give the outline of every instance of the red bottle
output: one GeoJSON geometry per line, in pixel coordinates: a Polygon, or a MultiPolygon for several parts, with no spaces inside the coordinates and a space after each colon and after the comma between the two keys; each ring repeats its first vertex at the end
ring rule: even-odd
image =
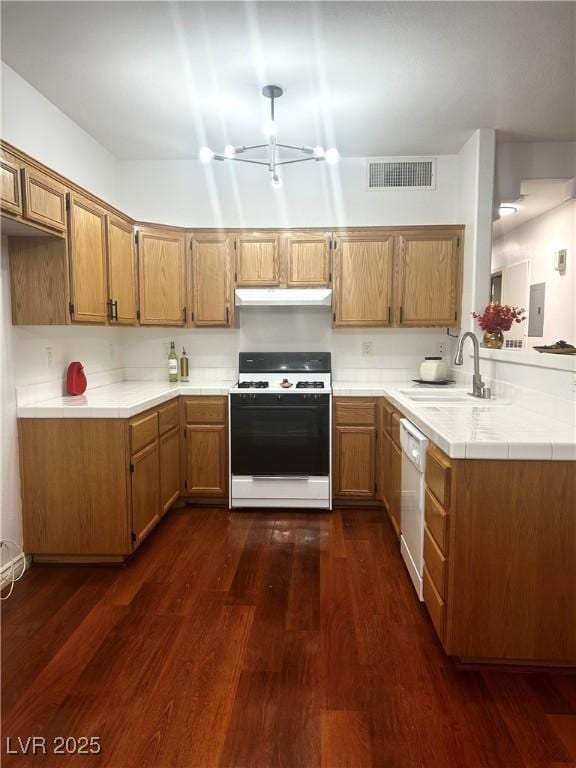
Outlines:
{"type": "Polygon", "coordinates": [[[66,386],[68,394],[73,395],[80,395],[85,392],[87,385],[87,381],[82,364],[79,362],[73,362],[68,366],[67,373],[67,384],[66,386]]]}

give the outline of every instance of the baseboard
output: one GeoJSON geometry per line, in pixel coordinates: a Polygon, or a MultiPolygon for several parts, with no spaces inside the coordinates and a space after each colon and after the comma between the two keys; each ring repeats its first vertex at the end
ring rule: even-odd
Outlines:
{"type": "Polygon", "coordinates": [[[13,565],[14,567],[14,571],[17,576],[21,573],[22,564],[22,560],[24,560],[24,570],[26,570],[30,567],[31,561],[31,557],[21,553],[7,562],[5,565],[0,568],[0,590],[3,590],[11,584],[11,575],[13,565]]]}

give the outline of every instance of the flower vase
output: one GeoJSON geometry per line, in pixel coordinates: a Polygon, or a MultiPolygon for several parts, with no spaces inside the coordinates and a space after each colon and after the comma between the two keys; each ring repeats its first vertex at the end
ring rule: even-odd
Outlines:
{"type": "Polygon", "coordinates": [[[504,341],[504,336],[502,330],[498,329],[491,331],[484,331],[483,342],[485,347],[493,349],[501,349],[503,345],[504,341]]]}

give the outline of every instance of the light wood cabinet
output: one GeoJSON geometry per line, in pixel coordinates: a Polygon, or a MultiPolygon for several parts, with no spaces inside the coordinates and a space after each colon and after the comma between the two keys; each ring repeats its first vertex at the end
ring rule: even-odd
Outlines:
{"type": "Polygon", "coordinates": [[[182,420],[184,427],[184,434],[182,450],[182,463],[183,495],[193,497],[225,497],[227,490],[228,464],[227,459],[227,428],[226,409],[227,399],[223,397],[181,397],[182,420]]]}
{"type": "Polygon", "coordinates": [[[23,202],[23,216],[29,220],[53,229],[63,232],[66,228],[66,188],[57,182],[49,176],[34,169],[23,167],[22,172],[23,202]]]}
{"type": "Polygon", "coordinates": [[[378,494],[377,485],[377,457],[376,453],[377,431],[377,400],[373,398],[344,398],[334,398],[333,407],[334,416],[333,439],[333,496],[338,499],[376,500],[378,494]]]}
{"type": "Polygon", "coordinates": [[[232,269],[233,250],[232,241],[227,235],[209,234],[194,236],[191,241],[192,251],[192,322],[198,326],[230,326],[233,320],[232,269]]]}
{"type": "Polygon", "coordinates": [[[236,261],[235,276],[235,282],[238,287],[255,287],[278,286],[280,282],[279,249],[279,238],[277,233],[264,234],[246,233],[236,237],[235,242],[236,261]]]}
{"type": "Polygon", "coordinates": [[[19,237],[9,237],[9,246],[12,322],[16,325],[64,325],[70,322],[69,303],[69,277],[67,243],[64,237],[43,236],[19,237]]]}
{"type": "Polygon", "coordinates": [[[180,493],[180,434],[177,426],[160,436],[159,441],[160,458],[161,514],[165,514],[172,505],[177,499],[180,493]]]}
{"type": "Polygon", "coordinates": [[[453,232],[432,234],[424,232],[410,235],[401,235],[399,239],[398,266],[398,320],[400,325],[421,327],[432,326],[457,326],[460,291],[460,282],[459,235],[453,232]]]}
{"type": "Polygon", "coordinates": [[[334,279],[333,318],[335,326],[388,326],[392,323],[394,235],[364,232],[345,235],[338,235],[335,240],[334,261],[334,279]]]}
{"type": "Polygon", "coordinates": [[[182,326],[186,324],[188,307],[186,295],[185,250],[185,236],[183,232],[172,230],[151,228],[138,230],[138,256],[140,311],[140,324],[145,325],[165,325],[182,326]]]}
{"type": "Polygon", "coordinates": [[[108,215],[107,220],[108,285],[108,319],[111,324],[124,324],[131,325],[137,323],[137,274],[134,230],[131,223],[116,216],[108,215]]]}
{"type": "Polygon", "coordinates": [[[397,537],[400,537],[401,531],[401,504],[402,492],[401,488],[402,478],[402,453],[400,448],[395,444],[393,440],[390,440],[390,494],[391,498],[390,517],[397,537]]]}
{"type": "Polygon", "coordinates": [[[331,233],[315,232],[309,232],[297,233],[292,232],[281,235],[281,260],[283,267],[283,281],[287,287],[301,288],[330,286],[331,281],[331,250],[332,240],[331,233]]]}
{"type": "Polygon", "coordinates": [[[160,456],[158,438],[156,440],[131,458],[132,514],[132,521],[135,544],[140,544],[160,519],[160,456]]]}
{"type": "Polygon", "coordinates": [[[75,194],[69,194],[69,237],[68,241],[70,268],[70,313],[74,322],[107,323],[107,269],[106,246],[106,216],[105,211],[89,201],[75,194]]]}
{"type": "Polygon", "coordinates": [[[13,214],[22,214],[22,200],[20,176],[20,166],[15,158],[4,151],[0,153],[0,202],[2,210],[13,214]]]}

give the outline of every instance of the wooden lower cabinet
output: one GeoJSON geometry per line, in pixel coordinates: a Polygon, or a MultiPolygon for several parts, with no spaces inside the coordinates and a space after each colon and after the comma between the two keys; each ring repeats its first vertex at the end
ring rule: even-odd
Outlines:
{"type": "Polygon", "coordinates": [[[131,458],[132,515],[133,534],[136,547],[141,542],[157,523],[160,518],[160,453],[157,437],[155,441],[131,458]]]}
{"type": "Polygon", "coordinates": [[[401,504],[402,492],[401,485],[402,463],[402,452],[395,442],[391,440],[390,445],[391,456],[390,459],[390,489],[391,501],[390,518],[396,534],[399,539],[401,532],[401,504]]]}
{"type": "Polygon", "coordinates": [[[225,499],[228,485],[227,438],[227,397],[203,397],[181,397],[181,417],[183,425],[183,437],[181,461],[182,475],[182,483],[181,492],[183,496],[210,499],[225,499]]]}
{"type": "Polygon", "coordinates": [[[376,501],[378,496],[377,481],[377,457],[376,453],[377,433],[377,398],[338,397],[333,400],[333,493],[334,499],[366,501],[376,501]]]}
{"type": "Polygon", "coordinates": [[[160,436],[159,441],[160,481],[161,505],[161,514],[166,513],[179,496],[180,492],[180,437],[179,428],[176,426],[165,434],[160,436]]]}

